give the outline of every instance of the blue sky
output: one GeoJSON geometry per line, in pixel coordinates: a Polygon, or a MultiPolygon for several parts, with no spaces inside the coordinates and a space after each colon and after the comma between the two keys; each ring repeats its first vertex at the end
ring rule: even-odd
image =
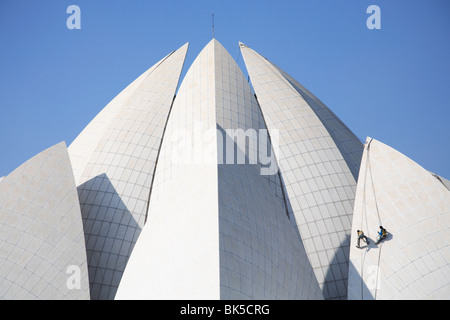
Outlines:
{"type": "Polygon", "coordinates": [[[211,13],[215,14],[215,36],[238,62],[243,72],[247,73],[239,52],[238,41],[242,41],[283,69],[306,87],[334,111],[361,140],[370,136],[393,147],[429,170],[450,180],[450,1],[446,0],[369,0],[224,1],[78,0],[1,0],[0,9],[0,176],[6,175],[34,155],[63,140],[69,145],[96,114],[126,86],[165,55],[189,41],[190,45],[183,75],[200,51],[211,39],[211,13]],[[81,30],[70,30],[66,27],[67,7],[74,4],[81,8],[81,30]],[[381,30],[370,30],[366,27],[367,7],[373,4],[381,8],[381,30]]]}

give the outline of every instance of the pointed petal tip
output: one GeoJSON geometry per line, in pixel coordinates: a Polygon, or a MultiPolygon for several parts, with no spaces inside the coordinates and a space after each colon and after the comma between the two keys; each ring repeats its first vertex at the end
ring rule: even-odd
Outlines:
{"type": "Polygon", "coordinates": [[[214,43],[220,43],[216,38],[212,38],[210,42],[211,44],[211,42],[214,43]]]}
{"type": "Polygon", "coordinates": [[[65,140],[63,140],[58,143],[57,144],[57,145],[61,145],[65,148],[67,148],[67,145],[65,140]]]}
{"type": "Polygon", "coordinates": [[[216,46],[224,48],[222,44],[215,38],[212,38],[205,47],[205,48],[209,46],[211,46],[216,47],[216,46]]]}
{"type": "Polygon", "coordinates": [[[180,49],[177,50],[182,49],[186,48],[186,50],[189,46],[189,42],[186,42],[185,44],[178,48],[180,49]]]}

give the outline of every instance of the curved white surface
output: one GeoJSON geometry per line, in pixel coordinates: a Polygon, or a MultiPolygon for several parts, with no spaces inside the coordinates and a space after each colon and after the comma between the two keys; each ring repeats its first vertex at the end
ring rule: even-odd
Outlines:
{"type": "Polygon", "coordinates": [[[355,202],[350,255],[349,288],[348,299],[375,299],[380,300],[403,299],[450,299],[450,191],[429,172],[404,155],[377,140],[368,138],[362,160],[355,202]],[[356,230],[362,230],[373,241],[360,249],[356,248],[356,230]],[[388,238],[379,244],[373,244],[381,224],[389,233],[388,238]],[[370,141],[370,149],[366,148],[370,141]]]}
{"type": "Polygon", "coordinates": [[[161,60],[131,84],[106,106],[74,141],[68,149],[74,164],[74,171],[77,178],[78,190],[86,237],[91,295],[92,299],[113,299],[130,254],[145,222],[151,185],[156,161],[166,123],[175,94],[188,47],[187,43],[161,60]]]}
{"type": "MultiPolygon", "coordinates": [[[[243,75],[234,61],[218,41],[213,39],[202,51],[192,65],[182,83],[172,110],[157,167],[155,182],[150,204],[147,223],[129,261],[115,299],[319,299],[323,298],[300,239],[289,222],[283,202],[277,175],[271,177],[260,175],[260,164],[220,164],[222,144],[216,138],[216,129],[261,129],[265,126],[257,104],[243,75]],[[212,131],[213,138],[197,142],[194,134],[202,135],[212,131]],[[208,159],[194,159],[203,150],[208,159]],[[179,132],[186,133],[180,140],[179,132]]],[[[246,150],[239,150],[247,155],[246,150]]]]}
{"type": "Polygon", "coordinates": [[[82,222],[76,187],[70,162],[65,143],[62,142],[43,151],[23,164],[5,178],[0,185],[0,299],[41,300],[56,299],[90,299],[86,252],[82,222]]]}
{"type": "Polygon", "coordinates": [[[297,82],[266,59],[244,44],[240,43],[241,51],[254,89],[264,117],[269,129],[279,130],[279,139],[274,146],[284,184],[286,196],[289,200],[289,212],[292,222],[299,231],[310,260],[325,297],[332,299],[339,298],[344,300],[347,295],[347,280],[349,244],[356,181],[353,172],[358,170],[362,144],[334,114],[316,98],[297,82]]]}

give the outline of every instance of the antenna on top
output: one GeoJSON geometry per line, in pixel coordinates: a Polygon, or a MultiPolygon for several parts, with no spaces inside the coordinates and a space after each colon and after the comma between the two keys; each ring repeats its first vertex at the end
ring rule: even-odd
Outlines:
{"type": "Polygon", "coordinates": [[[214,14],[212,14],[212,36],[214,40],[214,14]]]}

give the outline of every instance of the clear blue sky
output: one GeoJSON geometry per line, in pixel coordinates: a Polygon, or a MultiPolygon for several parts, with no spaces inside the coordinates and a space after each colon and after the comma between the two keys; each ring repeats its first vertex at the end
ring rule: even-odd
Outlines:
{"type": "Polygon", "coordinates": [[[27,160],[43,150],[63,140],[69,145],[94,116],[129,83],[164,56],[189,41],[190,45],[183,75],[201,50],[211,39],[211,13],[215,13],[215,35],[247,74],[239,52],[238,41],[242,41],[272,61],[309,89],[341,118],[360,139],[370,136],[397,149],[427,169],[450,180],[450,0],[311,0],[233,1],[69,0],[0,0],[0,176],[6,175],[27,160]],[[70,30],[66,28],[67,8],[71,3],[81,7],[81,30],[70,30]],[[368,30],[366,8],[373,3],[381,8],[381,30],[368,30]]]}

